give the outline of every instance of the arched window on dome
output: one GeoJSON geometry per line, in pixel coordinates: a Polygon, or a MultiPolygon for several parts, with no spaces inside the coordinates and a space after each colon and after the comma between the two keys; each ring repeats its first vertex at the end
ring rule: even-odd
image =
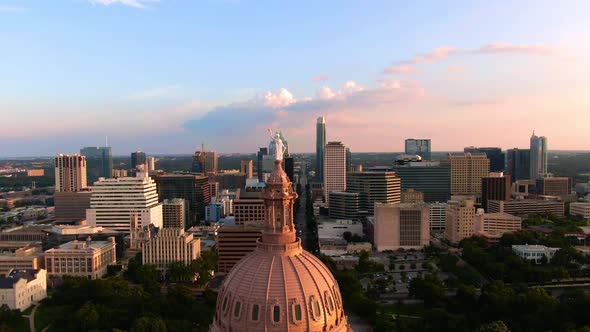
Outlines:
{"type": "Polygon", "coordinates": [[[234,305],[233,315],[236,320],[239,320],[241,316],[241,301],[238,300],[234,305]]]}
{"type": "Polygon", "coordinates": [[[259,304],[254,304],[252,305],[251,314],[251,320],[254,322],[258,322],[259,320],[260,308],[259,304]]]}
{"type": "Polygon", "coordinates": [[[332,297],[327,290],[326,292],[325,290],[324,295],[325,300],[326,304],[327,309],[328,307],[328,312],[331,314],[335,309],[334,302],[332,297]]]}
{"type": "Polygon", "coordinates": [[[338,290],[334,284],[332,287],[332,288],[335,295],[335,300],[337,308],[340,309],[341,307],[340,296],[339,298],[340,294],[338,290]]]}
{"type": "Polygon", "coordinates": [[[228,310],[230,306],[229,304],[230,300],[230,293],[226,294],[223,300],[222,309],[223,313],[226,314],[227,314],[228,310]]]}
{"type": "Polygon", "coordinates": [[[300,324],[303,319],[302,307],[300,303],[295,302],[295,300],[294,299],[291,305],[291,309],[292,321],[294,324],[300,324]]]}
{"type": "Polygon", "coordinates": [[[313,295],[311,296],[310,297],[310,306],[314,320],[319,321],[322,317],[322,315],[320,303],[318,299],[313,295]]]}

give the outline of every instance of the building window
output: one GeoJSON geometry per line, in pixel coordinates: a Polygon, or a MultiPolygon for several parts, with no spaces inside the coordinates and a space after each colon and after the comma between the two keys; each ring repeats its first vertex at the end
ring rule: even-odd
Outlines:
{"type": "Polygon", "coordinates": [[[241,302],[239,301],[237,301],[234,307],[234,317],[237,319],[239,319],[241,311],[241,302]]]}
{"type": "Polygon", "coordinates": [[[254,304],[252,307],[251,316],[252,321],[253,321],[257,322],[259,319],[259,306],[258,304],[254,304]]]}
{"type": "Polygon", "coordinates": [[[302,321],[302,311],[301,304],[295,303],[293,305],[292,303],[293,322],[296,323],[298,323],[302,321]]]}
{"type": "Polygon", "coordinates": [[[321,317],[321,311],[320,304],[318,300],[315,296],[312,295],[310,298],[310,303],[312,310],[313,317],[315,320],[319,320],[321,317]]]}
{"type": "Polygon", "coordinates": [[[273,322],[275,323],[279,323],[280,321],[281,316],[280,307],[279,305],[274,305],[273,308],[273,322]]]}
{"type": "Polygon", "coordinates": [[[228,307],[229,295],[226,295],[224,298],[222,308],[222,310],[225,314],[227,311],[228,307]]]}

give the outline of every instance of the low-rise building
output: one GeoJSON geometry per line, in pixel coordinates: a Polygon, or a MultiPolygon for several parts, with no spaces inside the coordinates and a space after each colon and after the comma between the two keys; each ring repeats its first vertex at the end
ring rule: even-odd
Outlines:
{"type": "Polygon", "coordinates": [[[569,213],[570,215],[581,216],[583,219],[590,220],[590,202],[578,202],[576,203],[571,203],[569,209],[569,213]]]}
{"type": "Polygon", "coordinates": [[[372,252],[372,247],[371,243],[365,242],[351,243],[353,242],[348,243],[346,240],[333,238],[324,238],[319,240],[320,252],[324,255],[334,257],[358,253],[362,251],[372,252]]]}
{"type": "Polygon", "coordinates": [[[47,275],[45,269],[31,269],[27,270],[13,270],[5,277],[0,279],[0,306],[7,305],[10,309],[23,311],[30,307],[35,302],[39,302],[47,297],[47,275]]]}
{"type": "Polygon", "coordinates": [[[7,275],[11,270],[36,270],[43,267],[43,252],[39,246],[27,245],[27,246],[11,251],[6,251],[0,252],[0,275],[7,275]]]}
{"type": "Polygon", "coordinates": [[[474,218],[474,232],[477,234],[481,234],[485,236],[492,237],[496,235],[501,235],[505,233],[514,232],[521,230],[522,218],[506,213],[482,213],[478,211],[474,218]]]}
{"type": "Polygon", "coordinates": [[[553,214],[557,216],[564,216],[564,202],[559,200],[528,199],[520,199],[516,200],[508,200],[504,201],[496,200],[488,200],[488,213],[494,213],[505,212],[514,215],[525,217],[532,215],[543,214],[553,214]]]}
{"type": "Polygon", "coordinates": [[[49,276],[60,277],[65,275],[69,275],[85,277],[89,279],[97,279],[103,277],[107,272],[107,266],[116,263],[116,247],[115,238],[110,237],[108,241],[92,241],[89,236],[86,241],[81,241],[75,240],[45,251],[45,267],[49,276]]]}
{"type": "Polygon", "coordinates": [[[169,264],[175,262],[181,262],[188,266],[194,260],[200,257],[200,238],[193,238],[193,234],[185,233],[184,228],[161,228],[155,236],[151,238],[143,245],[142,254],[143,264],[150,264],[155,265],[157,269],[162,271],[166,270],[169,264]]]}
{"type": "Polygon", "coordinates": [[[349,232],[353,235],[363,236],[363,228],[362,223],[358,221],[348,220],[344,220],[322,219],[318,224],[318,236],[320,239],[325,238],[343,238],[343,233],[349,232]]]}
{"type": "Polygon", "coordinates": [[[540,263],[545,256],[548,262],[552,259],[556,252],[560,250],[560,248],[555,248],[547,247],[543,245],[530,245],[526,244],[524,245],[512,245],[512,249],[513,253],[522,258],[528,260],[535,261],[535,263],[540,263]]]}

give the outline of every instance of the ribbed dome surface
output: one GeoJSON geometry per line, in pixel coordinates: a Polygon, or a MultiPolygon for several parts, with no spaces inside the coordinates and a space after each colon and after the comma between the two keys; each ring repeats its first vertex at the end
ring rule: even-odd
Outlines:
{"type": "Polygon", "coordinates": [[[318,258],[301,248],[298,242],[286,251],[273,252],[260,247],[237,264],[227,276],[218,296],[217,313],[211,331],[350,331],[344,314],[340,292],[337,284],[329,270],[318,258]]]}

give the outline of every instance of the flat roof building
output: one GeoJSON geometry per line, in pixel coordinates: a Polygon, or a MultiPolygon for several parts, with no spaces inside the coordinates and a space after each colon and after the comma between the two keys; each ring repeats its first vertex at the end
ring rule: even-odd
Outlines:
{"type": "Polygon", "coordinates": [[[174,173],[170,174],[160,174],[153,176],[154,180],[157,185],[157,190],[160,201],[167,199],[181,198],[185,200],[188,208],[187,221],[189,225],[197,224],[205,215],[205,206],[209,204],[211,198],[208,183],[208,177],[202,175],[187,173],[174,173]]]}
{"type": "Polygon", "coordinates": [[[98,279],[106,275],[108,265],[116,264],[116,245],[115,240],[112,236],[108,241],[92,241],[89,236],[86,241],[79,241],[75,240],[45,251],[45,267],[49,276],[60,277],[67,275],[85,277],[89,279],[98,279]]]}
{"type": "Polygon", "coordinates": [[[324,182],[324,195],[326,203],[329,207],[329,193],[335,191],[342,192],[346,191],[347,180],[346,157],[346,146],[340,142],[328,142],[325,147],[324,152],[323,172],[324,182]]]}
{"type": "Polygon", "coordinates": [[[68,155],[60,154],[55,157],[55,192],[74,192],[79,191],[87,187],[87,170],[86,157],[82,155],[68,155]]]}
{"type": "Polygon", "coordinates": [[[590,220],[590,202],[577,202],[575,203],[570,203],[569,210],[570,215],[576,215],[582,217],[583,219],[590,220]]]}
{"type": "Polygon", "coordinates": [[[488,201],[488,212],[493,213],[503,212],[523,217],[525,218],[531,215],[546,214],[553,214],[557,216],[564,216],[564,202],[556,200],[525,199],[519,200],[512,200],[504,201],[492,200],[488,201]]]}
{"type": "Polygon", "coordinates": [[[162,203],[163,224],[162,227],[167,228],[180,228],[184,229],[186,225],[186,212],[187,208],[185,200],[180,198],[176,198],[174,199],[165,199],[162,203]]]}
{"type": "Polygon", "coordinates": [[[521,230],[522,224],[522,218],[506,213],[477,213],[474,218],[474,232],[477,234],[489,234],[492,236],[500,235],[507,233],[515,232],[521,230]]]}
{"type": "Polygon", "coordinates": [[[47,297],[47,272],[43,269],[36,269],[18,270],[14,269],[5,277],[0,279],[0,306],[7,305],[9,309],[14,310],[24,311],[34,303],[39,302],[47,297]]]}
{"type": "Polygon", "coordinates": [[[90,208],[90,204],[92,192],[90,191],[79,191],[75,192],[54,192],[54,207],[55,205],[54,214],[56,220],[79,220],[86,219],[86,210],[90,208]]]}
{"type": "Polygon", "coordinates": [[[346,220],[330,220],[322,219],[318,224],[318,238],[343,238],[344,233],[349,232],[353,235],[363,236],[363,227],[362,223],[358,221],[346,220]]]}
{"type": "Polygon", "coordinates": [[[369,215],[373,215],[375,203],[401,203],[401,182],[394,172],[388,171],[381,172],[379,171],[366,171],[364,172],[355,172],[347,174],[346,183],[346,192],[360,193],[360,210],[367,213],[369,215]]]}
{"type": "Polygon", "coordinates": [[[428,205],[423,203],[417,203],[409,204],[405,203],[397,204],[391,204],[375,203],[374,224],[375,224],[374,237],[374,244],[377,251],[405,249],[420,249],[429,244],[430,238],[430,214],[428,205]]]}
{"type": "Polygon", "coordinates": [[[361,211],[361,196],[359,193],[343,192],[332,192],[329,194],[331,203],[328,212],[330,218],[337,219],[342,219],[359,220],[361,215],[367,215],[367,210],[361,211]]]}
{"type": "Polygon", "coordinates": [[[446,217],[445,238],[452,243],[459,243],[463,238],[471,237],[474,233],[475,202],[476,201],[472,199],[459,198],[454,200],[448,201],[448,206],[446,212],[446,217]]]}
{"type": "Polygon", "coordinates": [[[218,260],[218,271],[225,273],[229,272],[233,266],[249,253],[255,250],[257,246],[257,240],[261,237],[263,225],[259,224],[260,225],[249,225],[233,226],[225,225],[220,227],[218,231],[218,240],[217,244],[218,260]]]}
{"type": "Polygon", "coordinates": [[[481,195],[482,178],[488,176],[490,167],[490,162],[485,153],[481,154],[461,153],[451,153],[447,155],[451,166],[451,195],[481,195]]]}
{"type": "Polygon", "coordinates": [[[12,251],[7,251],[3,250],[0,253],[0,275],[6,275],[12,270],[35,270],[43,267],[43,254],[41,247],[33,245],[27,245],[12,251]]]}
{"type": "Polygon", "coordinates": [[[404,191],[411,189],[424,193],[424,201],[429,203],[440,202],[445,202],[450,199],[451,191],[451,175],[450,164],[445,162],[436,162],[411,161],[407,162],[401,162],[401,164],[396,164],[393,168],[396,175],[401,181],[401,190],[404,191]]]}
{"type": "Polygon", "coordinates": [[[143,264],[150,264],[155,265],[158,270],[166,271],[171,262],[181,262],[185,265],[190,265],[192,261],[200,257],[200,238],[193,238],[193,234],[185,233],[184,228],[161,228],[155,236],[150,238],[143,246],[142,251],[142,256],[143,264]]]}

